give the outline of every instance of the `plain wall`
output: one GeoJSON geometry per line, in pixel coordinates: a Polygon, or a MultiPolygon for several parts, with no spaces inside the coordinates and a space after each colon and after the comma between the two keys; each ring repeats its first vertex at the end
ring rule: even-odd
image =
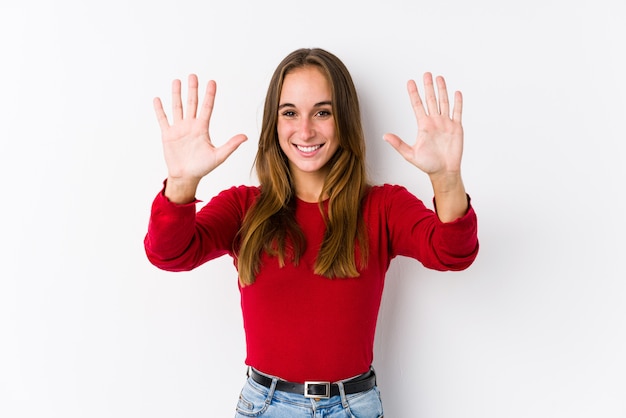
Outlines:
{"type": "Polygon", "coordinates": [[[624,178],[626,101],[624,47],[626,14],[621,0],[500,2],[494,1],[328,1],[304,2],[252,1],[72,1],[3,2],[0,8],[0,142],[1,213],[0,224],[0,417],[231,417],[244,379],[245,350],[236,273],[229,258],[221,258],[188,273],[162,273],[146,261],[143,246],[150,206],[166,174],[151,98],[161,96],[169,107],[170,80],[197,73],[203,86],[212,77],[219,87],[210,133],[217,145],[241,131],[251,139],[202,183],[197,197],[205,201],[227,186],[255,183],[252,169],[265,91],[273,69],[286,54],[299,47],[323,47],[340,56],[351,71],[360,94],[371,177],[377,182],[400,183],[431,205],[432,191],[427,178],[380,139],[385,132],[395,132],[412,144],[417,130],[405,88],[406,81],[429,71],[446,76],[450,90],[463,90],[465,139],[463,177],[479,217],[480,254],[474,265],[462,273],[429,272],[413,259],[395,259],[390,268],[377,330],[375,362],[387,417],[469,418],[574,417],[626,417],[626,299],[624,178]]]}

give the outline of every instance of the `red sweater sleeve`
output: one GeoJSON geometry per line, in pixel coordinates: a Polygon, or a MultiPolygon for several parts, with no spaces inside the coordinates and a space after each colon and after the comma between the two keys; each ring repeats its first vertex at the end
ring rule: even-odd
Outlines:
{"type": "Polygon", "coordinates": [[[416,258],[426,267],[437,270],[462,270],[470,266],[478,254],[477,217],[471,205],[464,216],[449,223],[441,222],[435,212],[425,207],[422,201],[410,193],[403,186],[394,186],[387,189],[389,194],[383,199],[386,203],[387,225],[391,246],[390,252],[393,256],[400,255],[416,258]]]}
{"type": "Polygon", "coordinates": [[[171,271],[188,271],[210,260],[226,254],[232,254],[234,242],[247,209],[251,205],[258,193],[258,188],[241,186],[225,190],[210,200],[200,211],[196,211],[197,200],[191,203],[181,205],[170,202],[164,195],[162,190],[153,201],[148,229],[144,242],[145,251],[150,262],[161,269],[171,271]]]}

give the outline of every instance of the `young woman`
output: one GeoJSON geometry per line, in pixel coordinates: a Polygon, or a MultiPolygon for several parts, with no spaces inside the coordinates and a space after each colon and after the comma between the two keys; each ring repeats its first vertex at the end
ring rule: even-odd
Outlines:
{"type": "Polygon", "coordinates": [[[401,186],[369,184],[365,168],[365,147],[357,95],[349,72],[337,57],[323,49],[300,49],[289,54],[275,70],[266,97],[262,127],[255,163],[260,185],[233,187],[218,194],[196,214],[196,191],[200,180],[224,161],[247,137],[238,134],[218,148],[213,145],[208,133],[216,86],[209,81],[202,105],[198,113],[198,82],[195,75],[189,76],[187,109],[183,111],[180,80],[172,82],[173,120],[170,124],[158,98],[153,102],[161,130],[168,175],[164,188],[154,200],[145,246],[148,259],[157,267],[172,271],[189,270],[226,253],[233,257],[238,273],[247,348],[248,379],[237,404],[237,417],[313,417],[317,413],[327,417],[382,417],[383,411],[372,365],[375,328],[386,272],[392,258],[399,255],[415,258],[430,269],[460,270],[468,267],[476,257],[478,248],[476,216],[469,203],[460,174],[463,141],[461,93],[456,92],[451,110],[443,77],[436,78],[438,100],[431,73],[424,74],[425,106],[413,80],[407,86],[418,124],[418,136],[412,147],[391,133],[384,137],[402,156],[429,176],[434,190],[436,213],[401,186]]]}

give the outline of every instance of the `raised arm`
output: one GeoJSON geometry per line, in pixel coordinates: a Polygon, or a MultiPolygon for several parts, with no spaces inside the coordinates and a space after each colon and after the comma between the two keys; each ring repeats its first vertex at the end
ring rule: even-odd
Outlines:
{"type": "Polygon", "coordinates": [[[388,142],[409,162],[429,175],[433,187],[438,216],[442,222],[450,222],[464,215],[468,208],[468,201],[461,175],[461,163],[463,148],[463,129],[461,121],[462,111],[462,96],[459,91],[455,92],[453,110],[450,109],[446,84],[444,78],[440,76],[436,78],[438,94],[438,100],[435,91],[432,73],[425,73],[423,77],[426,106],[422,102],[416,83],[412,79],[408,82],[407,87],[412,106],[417,120],[418,132],[415,144],[410,146],[395,134],[385,134],[383,138],[388,142]]]}
{"type": "Polygon", "coordinates": [[[169,122],[160,98],[155,98],[153,102],[154,108],[161,131],[163,150],[168,172],[165,195],[172,202],[181,204],[188,203],[194,200],[198,184],[202,178],[213,170],[223,162],[248,138],[244,134],[239,134],[234,136],[221,146],[215,147],[212,142],[209,133],[210,120],[213,108],[217,84],[213,81],[208,81],[202,105],[198,113],[198,77],[194,74],[190,74],[188,80],[187,108],[184,112],[181,95],[181,80],[172,81],[172,123],[169,122]]]}

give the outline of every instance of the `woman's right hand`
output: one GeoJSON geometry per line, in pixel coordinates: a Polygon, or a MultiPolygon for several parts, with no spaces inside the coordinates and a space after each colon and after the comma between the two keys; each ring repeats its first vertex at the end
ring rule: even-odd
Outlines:
{"type": "Polygon", "coordinates": [[[209,81],[207,85],[204,99],[199,112],[197,108],[198,104],[198,80],[196,74],[190,74],[188,80],[187,110],[183,111],[181,95],[181,80],[174,80],[172,84],[172,123],[170,124],[163,108],[162,102],[158,97],[153,100],[154,108],[161,131],[164,156],[168,171],[168,179],[166,184],[165,195],[172,201],[176,203],[187,203],[193,201],[200,180],[222,163],[248,138],[244,134],[239,134],[233,137],[221,146],[215,147],[212,142],[209,133],[210,120],[213,108],[216,90],[216,85],[214,81],[209,81]]]}

